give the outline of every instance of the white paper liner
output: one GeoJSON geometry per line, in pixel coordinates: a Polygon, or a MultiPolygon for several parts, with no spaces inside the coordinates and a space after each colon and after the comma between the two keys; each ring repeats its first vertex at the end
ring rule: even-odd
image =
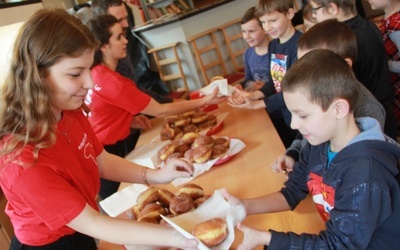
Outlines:
{"type": "Polygon", "coordinates": [[[205,87],[199,90],[199,92],[203,95],[207,95],[212,94],[215,88],[219,87],[219,90],[218,97],[225,96],[231,96],[233,91],[233,90],[232,86],[229,85],[227,79],[219,79],[221,80],[216,80],[211,83],[205,87]]]}
{"type": "MultiPolygon", "coordinates": [[[[223,197],[220,190],[216,190],[212,196],[208,199],[199,207],[195,210],[172,218],[162,217],[165,220],[180,233],[187,238],[196,238],[191,233],[194,227],[201,222],[214,218],[221,218],[226,221],[228,230],[228,237],[220,244],[211,248],[213,250],[224,250],[229,249],[234,240],[235,235],[234,233],[234,229],[237,223],[244,220],[246,214],[244,206],[231,206],[223,197]]],[[[210,249],[199,241],[198,249],[203,250],[207,250],[210,249]]]]}

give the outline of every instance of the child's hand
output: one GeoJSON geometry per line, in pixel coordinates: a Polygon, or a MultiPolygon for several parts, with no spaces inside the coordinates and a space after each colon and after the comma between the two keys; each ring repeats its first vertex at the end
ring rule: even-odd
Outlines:
{"type": "Polygon", "coordinates": [[[271,164],[273,170],[278,173],[282,172],[286,172],[286,174],[287,174],[292,171],[295,163],[295,161],[292,157],[285,155],[280,155],[273,161],[272,166],[271,164]]]}
{"type": "Polygon", "coordinates": [[[251,228],[244,225],[238,222],[237,227],[238,229],[243,232],[244,236],[242,243],[237,247],[237,250],[247,250],[256,248],[257,246],[264,245],[269,245],[270,243],[271,237],[271,233],[268,231],[262,231],[251,228]]]}
{"type": "Polygon", "coordinates": [[[131,123],[130,127],[132,128],[141,129],[147,129],[151,128],[151,123],[149,119],[146,116],[142,115],[139,115],[135,116],[131,123]]]}
{"type": "MultiPolygon", "coordinates": [[[[154,178],[157,182],[158,183],[168,183],[172,181],[177,178],[185,177],[185,178],[193,176],[194,170],[194,169],[193,165],[189,162],[182,158],[169,158],[166,162],[164,167],[156,171],[154,171],[156,176],[154,178]]],[[[152,172],[148,172],[149,175],[152,172]]]]}
{"type": "Polygon", "coordinates": [[[220,88],[215,88],[213,91],[213,93],[202,98],[205,102],[205,105],[218,104],[226,100],[227,98],[226,96],[218,97],[219,89],[220,88]]]}

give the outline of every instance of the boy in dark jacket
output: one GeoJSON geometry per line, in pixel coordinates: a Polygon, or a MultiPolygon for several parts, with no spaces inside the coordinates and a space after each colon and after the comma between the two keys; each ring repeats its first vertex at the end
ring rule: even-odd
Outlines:
{"type": "Polygon", "coordinates": [[[300,159],[296,164],[284,187],[278,192],[251,199],[239,200],[226,192],[225,196],[229,202],[235,204],[242,203],[246,208],[247,215],[292,210],[310,193],[322,218],[326,223],[326,229],[317,234],[300,234],[271,231],[261,231],[247,227],[239,223],[238,228],[244,232],[244,239],[238,249],[252,249],[259,245],[269,245],[268,249],[291,249],[295,248],[310,249],[396,249],[400,244],[400,232],[397,226],[400,222],[400,189],[396,177],[398,173],[397,163],[400,156],[400,147],[391,139],[384,135],[378,122],[372,118],[354,118],[353,111],[357,99],[359,84],[345,60],[330,50],[317,49],[308,53],[296,62],[287,73],[282,82],[282,90],[285,102],[292,115],[291,127],[298,130],[308,142],[301,152],[300,159]],[[307,68],[307,74],[303,73],[307,68]]]}

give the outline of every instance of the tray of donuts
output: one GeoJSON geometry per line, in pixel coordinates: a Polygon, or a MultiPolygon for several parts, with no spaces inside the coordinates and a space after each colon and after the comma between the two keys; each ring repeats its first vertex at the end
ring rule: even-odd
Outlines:
{"type": "Polygon", "coordinates": [[[163,188],[151,187],[139,194],[137,198],[137,202],[134,206],[123,213],[120,217],[128,219],[134,219],[140,222],[159,224],[173,227],[187,238],[197,238],[199,241],[199,249],[228,249],[232,243],[234,238],[234,226],[239,221],[243,220],[245,216],[245,212],[243,207],[235,207],[226,202],[218,189],[212,196],[204,194],[203,188],[193,183],[189,183],[181,187],[175,194],[163,188]]]}
{"type": "Polygon", "coordinates": [[[192,111],[186,112],[182,114],[165,117],[165,122],[161,130],[160,135],[160,140],[163,141],[168,140],[172,140],[180,138],[186,133],[193,132],[210,135],[215,134],[223,128],[223,121],[229,112],[221,113],[210,113],[197,109],[192,111]]]}

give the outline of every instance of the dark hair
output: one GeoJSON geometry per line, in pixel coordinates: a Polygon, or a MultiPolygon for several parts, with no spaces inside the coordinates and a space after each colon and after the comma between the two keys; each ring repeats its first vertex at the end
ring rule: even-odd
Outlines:
{"type": "Polygon", "coordinates": [[[90,19],[87,25],[95,37],[100,43],[99,50],[98,48],[95,52],[93,66],[95,66],[103,62],[103,57],[100,49],[104,44],[108,44],[109,40],[112,35],[110,31],[111,27],[118,23],[118,20],[113,16],[109,14],[103,14],[101,15],[95,16],[94,18],[90,19]]]}
{"type": "Polygon", "coordinates": [[[330,3],[333,3],[337,5],[337,7],[342,9],[345,15],[351,14],[355,14],[357,13],[356,2],[355,0],[313,0],[313,2],[314,2],[321,5],[322,6],[324,6],[324,8],[328,7],[330,3]]]}
{"type": "Polygon", "coordinates": [[[273,11],[276,11],[284,14],[288,13],[290,8],[294,9],[293,8],[293,0],[259,0],[259,1],[256,7],[256,17],[260,17],[273,11]]]}
{"type": "Polygon", "coordinates": [[[319,23],[317,23],[301,36],[298,42],[298,49],[307,50],[322,48],[331,50],[336,53],[343,58],[350,58],[354,64],[357,57],[357,41],[354,32],[345,24],[334,19],[329,19],[319,23]]]}
{"type": "Polygon", "coordinates": [[[282,92],[288,92],[290,93],[299,91],[306,95],[310,101],[319,105],[323,111],[327,110],[334,100],[339,98],[344,99],[349,103],[350,110],[353,111],[358,95],[358,91],[359,83],[355,77],[353,72],[344,59],[332,51],[324,49],[318,49],[309,52],[293,64],[286,74],[282,81],[282,92]],[[306,73],[303,72],[307,69],[306,73]]]}
{"type": "Polygon", "coordinates": [[[262,24],[258,18],[257,14],[256,16],[256,11],[255,7],[252,7],[248,9],[243,16],[241,22],[242,25],[254,19],[256,19],[261,27],[262,27],[262,24]]]}
{"type": "Polygon", "coordinates": [[[121,0],[93,0],[91,5],[93,16],[95,16],[108,13],[108,8],[114,6],[119,6],[123,4],[123,1],[121,0]]]}

